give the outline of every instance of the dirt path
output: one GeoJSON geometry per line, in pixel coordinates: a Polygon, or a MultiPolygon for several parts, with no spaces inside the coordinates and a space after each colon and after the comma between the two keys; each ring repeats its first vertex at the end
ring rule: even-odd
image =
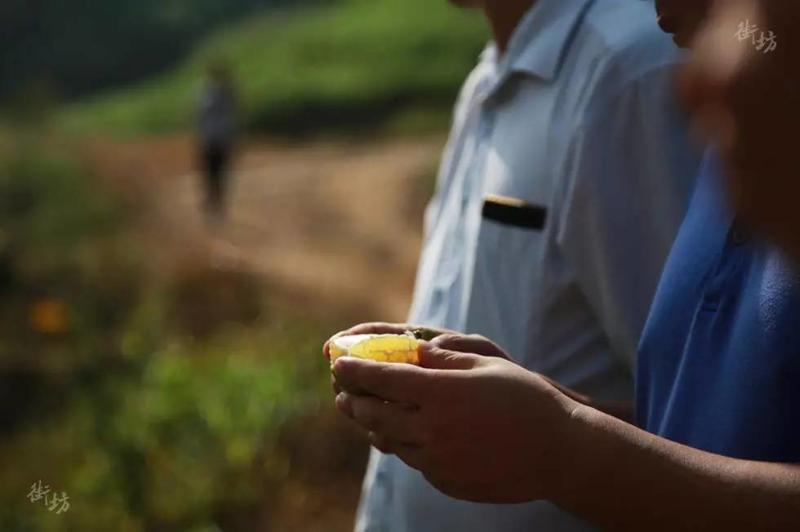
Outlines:
{"type": "MultiPolygon", "coordinates": [[[[376,140],[356,143],[324,142],[303,145],[253,140],[243,146],[236,160],[228,222],[218,227],[208,226],[201,210],[200,179],[193,169],[193,144],[185,136],[132,141],[97,140],[76,147],[92,167],[131,206],[135,215],[130,241],[154,275],[170,281],[187,277],[194,269],[255,274],[267,284],[269,297],[278,297],[277,308],[303,312],[344,323],[367,319],[403,320],[408,309],[419,251],[423,209],[427,201],[442,144],[442,138],[376,140]]],[[[277,529],[291,531],[322,530],[351,531],[362,472],[358,466],[344,465],[334,478],[301,477],[286,483],[266,511],[264,530],[277,529]]],[[[297,451],[313,473],[314,455],[327,464],[337,446],[328,445],[320,456],[319,436],[338,443],[345,464],[360,463],[366,450],[361,436],[331,410],[309,420],[313,441],[299,437],[293,445],[309,445],[308,449],[297,451]]]]}
{"type": "Polygon", "coordinates": [[[190,139],[180,137],[132,142],[95,141],[84,149],[90,162],[131,200],[138,211],[143,249],[149,263],[164,272],[207,260],[214,268],[245,270],[258,273],[296,299],[297,304],[346,309],[348,315],[402,321],[409,305],[416,261],[419,253],[422,214],[442,144],[441,138],[372,141],[360,143],[319,142],[314,144],[290,145],[267,141],[249,141],[241,150],[236,163],[228,222],[218,228],[208,227],[200,211],[199,178],[192,169],[193,154],[190,139]]]}

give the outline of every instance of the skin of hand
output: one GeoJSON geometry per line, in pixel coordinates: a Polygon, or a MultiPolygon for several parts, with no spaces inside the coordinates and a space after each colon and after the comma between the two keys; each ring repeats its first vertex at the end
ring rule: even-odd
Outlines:
{"type": "Polygon", "coordinates": [[[694,127],[711,141],[722,158],[733,204],[741,219],[790,252],[796,260],[800,260],[800,211],[797,207],[797,199],[800,195],[800,162],[794,133],[800,120],[800,71],[797,60],[800,55],[800,40],[796,29],[800,19],[800,2],[781,0],[717,0],[710,15],[694,43],[692,55],[679,80],[680,91],[690,113],[694,127]],[[775,40],[775,49],[769,49],[769,41],[759,41],[770,37],[775,40]],[[749,37],[742,33],[746,28],[753,32],[749,37]]]}
{"type": "Polygon", "coordinates": [[[336,408],[370,433],[370,441],[382,452],[395,454],[410,466],[421,471],[429,482],[442,491],[458,498],[485,502],[510,503],[547,498],[547,486],[554,486],[559,472],[555,465],[563,460],[558,456],[563,450],[561,432],[577,403],[562,393],[545,379],[510,362],[496,345],[481,337],[443,336],[423,346],[420,366],[384,364],[348,358],[338,359],[334,367],[342,390],[354,388],[365,391],[370,395],[356,395],[343,391],[337,395],[336,408]],[[459,352],[468,349],[488,356],[459,352]]]}

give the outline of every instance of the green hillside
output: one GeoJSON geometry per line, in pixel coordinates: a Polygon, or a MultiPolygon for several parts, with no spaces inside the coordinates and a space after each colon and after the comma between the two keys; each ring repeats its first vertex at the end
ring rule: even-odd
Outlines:
{"type": "Polygon", "coordinates": [[[196,42],[212,31],[259,10],[290,6],[295,8],[310,4],[329,3],[338,0],[110,0],[99,2],[32,2],[28,0],[3,0],[0,4],[0,87],[0,105],[13,108],[33,90],[43,93],[54,100],[69,101],[106,89],[132,83],[166,71],[187,55],[196,42]]]}
{"type": "Polygon", "coordinates": [[[334,4],[282,12],[268,11],[229,27],[205,40],[182,65],[171,74],[69,107],[58,116],[58,125],[72,133],[106,132],[125,135],[166,132],[186,127],[191,123],[191,110],[198,83],[207,64],[221,60],[228,62],[235,73],[243,105],[245,126],[251,131],[295,135],[320,133],[389,130],[417,131],[443,126],[461,81],[473,65],[487,35],[478,13],[458,11],[443,0],[349,0],[334,4]]]}

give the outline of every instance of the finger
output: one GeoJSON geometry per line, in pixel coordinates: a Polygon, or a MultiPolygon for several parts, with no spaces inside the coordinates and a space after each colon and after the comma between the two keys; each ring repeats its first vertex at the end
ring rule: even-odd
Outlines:
{"type": "Polygon", "coordinates": [[[401,323],[369,322],[357,325],[339,334],[342,335],[373,334],[403,334],[411,327],[407,324],[401,323]]]}
{"type": "Polygon", "coordinates": [[[331,375],[331,384],[334,395],[335,396],[339,395],[343,391],[339,385],[335,375],[331,375]]]}
{"type": "Polygon", "coordinates": [[[474,354],[509,359],[508,355],[498,346],[488,339],[482,336],[478,335],[445,334],[436,338],[430,342],[432,346],[445,350],[454,351],[462,353],[474,354]]]}
{"type": "Polygon", "coordinates": [[[427,390],[432,383],[429,383],[430,378],[422,368],[408,364],[383,363],[348,357],[343,357],[336,361],[334,367],[338,383],[343,390],[355,391],[360,395],[372,395],[391,402],[418,405],[420,400],[427,396],[427,390]]]}
{"type": "Polygon", "coordinates": [[[355,396],[345,393],[340,395],[342,404],[341,408],[350,413],[353,420],[366,430],[377,434],[384,438],[407,445],[420,445],[426,441],[422,418],[418,409],[412,406],[393,403],[370,397],[355,396]]]}
{"type": "Polygon", "coordinates": [[[463,353],[445,349],[441,349],[432,343],[427,343],[422,345],[420,352],[420,364],[421,368],[452,370],[465,370],[472,369],[481,363],[480,356],[470,353],[463,353]]]}

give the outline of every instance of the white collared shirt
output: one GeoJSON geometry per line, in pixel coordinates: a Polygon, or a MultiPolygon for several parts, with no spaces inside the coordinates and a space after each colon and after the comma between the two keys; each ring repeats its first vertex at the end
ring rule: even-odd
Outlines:
{"type": "MultiPolygon", "coordinates": [[[[515,31],[506,54],[500,58],[494,45],[488,47],[462,90],[438,179],[437,191],[426,212],[424,244],[409,322],[486,335],[505,348],[520,365],[547,375],[572,388],[603,399],[632,400],[632,369],[636,347],[664,262],[685,211],[700,157],[689,145],[682,116],[674,102],[671,79],[680,57],[670,38],[658,30],[653,4],[636,0],[538,0],[515,31]],[[484,205],[494,195],[528,206],[524,210],[505,209],[506,218],[494,216],[484,205]]],[[[419,474],[397,459],[372,451],[356,527],[358,531],[446,532],[587,530],[591,527],[546,502],[517,505],[482,505],[453,500],[437,491],[419,474]]]]}

